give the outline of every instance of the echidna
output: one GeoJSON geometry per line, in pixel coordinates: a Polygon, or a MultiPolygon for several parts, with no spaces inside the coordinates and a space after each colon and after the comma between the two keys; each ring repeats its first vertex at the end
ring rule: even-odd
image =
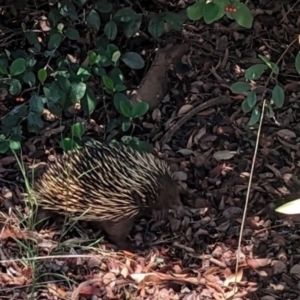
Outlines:
{"type": "Polygon", "coordinates": [[[108,239],[120,248],[127,248],[126,238],[133,226],[136,217],[146,212],[151,212],[162,217],[166,216],[169,210],[179,211],[182,207],[179,192],[171,171],[166,162],[159,159],[149,153],[136,151],[129,147],[122,145],[117,147],[99,142],[95,140],[90,140],[82,147],[68,152],[57,159],[55,163],[50,165],[33,187],[40,208],[68,216],[72,219],[99,222],[100,227],[105,231],[108,239]]]}

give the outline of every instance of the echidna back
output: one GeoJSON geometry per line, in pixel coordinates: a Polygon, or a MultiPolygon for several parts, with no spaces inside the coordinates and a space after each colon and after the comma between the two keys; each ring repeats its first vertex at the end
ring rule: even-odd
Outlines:
{"type": "Polygon", "coordinates": [[[34,188],[36,194],[42,208],[89,221],[117,220],[122,216],[132,217],[138,214],[142,206],[146,207],[156,202],[161,190],[158,179],[166,176],[171,178],[172,175],[166,163],[157,159],[153,155],[146,153],[141,153],[123,145],[117,147],[103,144],[93,140],[88,142],[81,148],[72,150],[61,157],[53,164],[48,168],[34,188]],[[139,201],[137,201],[133,194],[138,195],[139,201]]]}

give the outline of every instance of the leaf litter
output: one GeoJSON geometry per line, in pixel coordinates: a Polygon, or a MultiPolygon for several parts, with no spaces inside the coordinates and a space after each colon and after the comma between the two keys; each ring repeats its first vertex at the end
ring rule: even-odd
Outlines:
{"type": "MultiPolygon", "coordinates": [[[[141,243],[143,238],[154,245],[143,252],[131,253],[124,251],[116,253],[100,241],[94,245],[94,233],[86,223],[68,227],[68,232],[62,231],[64,227],[59,219],[38,231],[25,228],[21,221],[28,212],[23,211],[23,218],[10,211],[11,207],[22,207],[22,193],[16,182],[23,181],[14,157],[0,155],[1,206],[0,257],[1,262],[0,281],[2,298],[27,299],[31,292],[35,291],[34,299],[189,299],[233,299],[233,285],[236,280],[239,287],[234,299],[299,299],[299,234],[297,228],[299,216],[293,215],[286,218],[274,212],[274,208],[284,199],[295,199],[299,189],[299,148],[298,143],[299,91],[297,78],[291,69],[294,60],[292,51],[287,53],[284,63],[286,67],[280,79],[288,95],[285,105],[276,113],[276,123],[264,122],[259,146],[245,227],[243,233],[242,256],[237,275],[235,275],[236,249],[254,148],[256,131],[248,132],[244,128],[250,118],[241,112],[242,95],[229,95],[229,85],[240,78],[239,71],[261,61],[256,59],[257,53],[269,54],[274,62],[281,54],[283,45],[289,45],[297,31],[299,7],[289,10],[291,2],[287,1],[283,4],[261,1],[253,10],[255,17],[253,30],[249,31],[235,27],[223,21],[208,25],[202,23],[186,26],[183,34],[189,45],[189,52],[181,50],[176,60],[188,62],[189,70],[181,75],[165,61],[156,58],[144,79],[137,91],[142,95],[159,94],[159,98],[151,97],[153,111],[144,118],[138,137],[147,136],[154,143],[159,155],[169,161],[180,183],[184,202],[191,213],[179,220],[172,218],[169,223],[160,224],[144,219],[138,222],[132,235],[133,243],[141,243]],[[160,86],[155,86],[157,78],[163,78],[160,86]],[[37,271],[39,275],[37,283],[33,280],[37,271]]],[[[28,137],[23,152],[23,162],[28,169],[51,160],[55,154],[54,145],[58,143],[62,131],[73,120],[48,120],[52,123],[36,137],[28,137]]],[[[93,135],[103,134],[103,128],[107,122],[106,114],[100,108],[91,119],[86,121],[93,135]]],[[[13,31],[5,27],[1,47],[12,47],[16,44],[20,47],[13,31]]],[[[10,109],[1,97],[1,115],[10,109]]],[[[47,31],[46,22],[41,23],[42,30],[47,31]]]]}

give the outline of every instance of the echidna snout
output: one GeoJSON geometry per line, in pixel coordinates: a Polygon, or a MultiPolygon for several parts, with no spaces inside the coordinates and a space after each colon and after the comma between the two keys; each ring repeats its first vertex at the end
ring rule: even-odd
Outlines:
{"type": "Polygon", "coordinates": [[[161,219],[165,219],[169,212],[172,211],[176,214],[182,210],[182,204],[178,188],[176,182],[172,177],[168,176],[163,176],[158,178],[158,183],[160,187],[157,201],[152,207],[153,211],[153,215],[156,220],[161,219]]]}

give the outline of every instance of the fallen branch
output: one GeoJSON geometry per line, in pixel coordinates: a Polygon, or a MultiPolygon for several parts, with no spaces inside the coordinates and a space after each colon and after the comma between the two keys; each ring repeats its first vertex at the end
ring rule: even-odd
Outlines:
{"type": "Polygon", "coordinates": [[[161,146],[169,142],[178,129],[183,126],[186,122],[199,112],[214,106],[224,105],[232,103],[233,101],[230,97],[226,96],[220,96],[209,100],[204,103],[201,104],[194,108],[186,114],[181,117],[165,134],[162,138],[160,142],[161,146]]]}

